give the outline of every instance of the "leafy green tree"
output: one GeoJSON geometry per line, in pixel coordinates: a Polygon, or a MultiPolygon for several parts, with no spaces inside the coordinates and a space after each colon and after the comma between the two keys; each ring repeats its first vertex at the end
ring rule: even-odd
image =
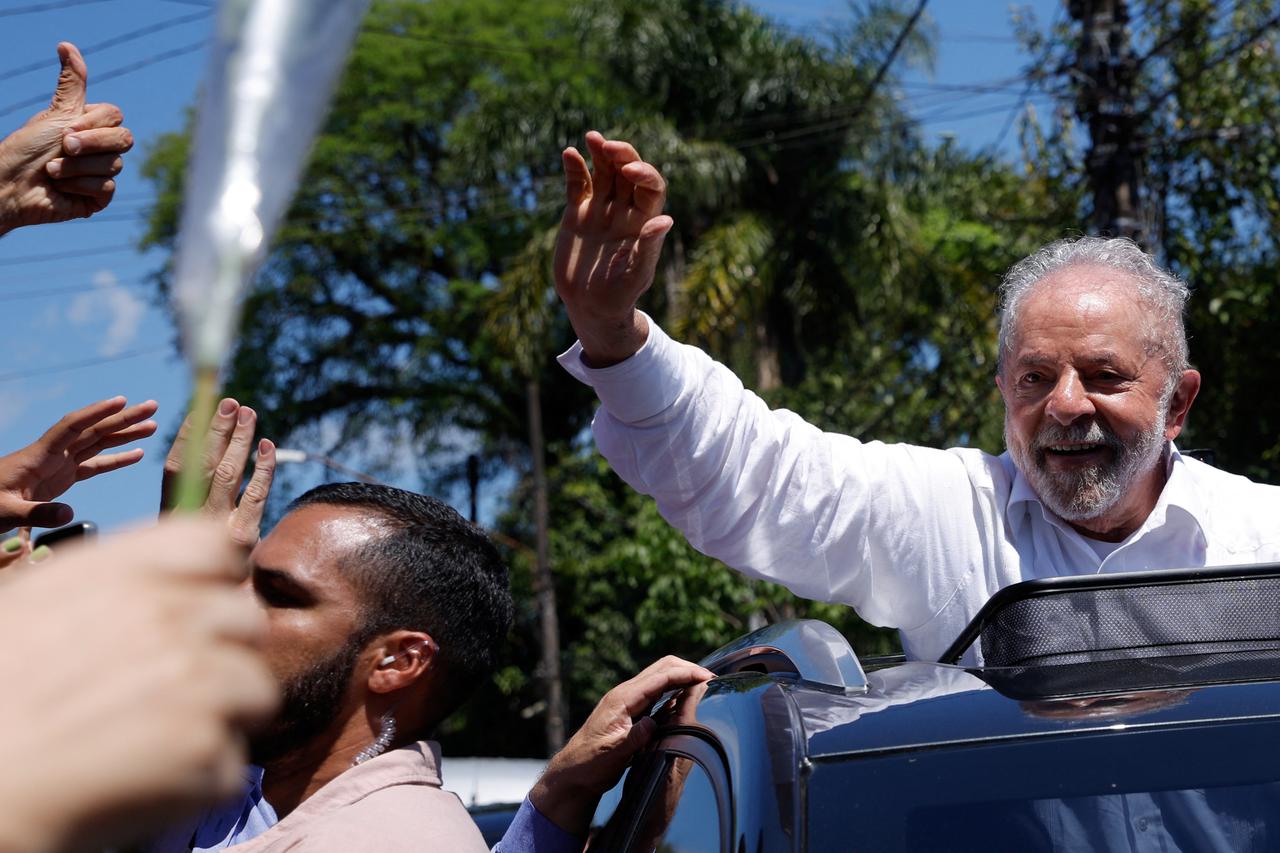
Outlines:
{"type": "MultiPolygon", "coordinates": [[[[1194,289],[1188,320],[1193,361],[1205,377],[1182,447],[1211,446],[1223,467],[1261,479],[1280,482],[1280,397],[1257,393],[1271,384],[1276,362],[1274,343],[1280,333],[1280,243],[1280,138],[1280,59],[1276,39],[1280,26],[1280,3],[1270,0],[1229,4],[1200,0],[1130,3],[1133,60],[1138,70],[1132,109],[1138,121],[1133,150],[1143,181],[1140,203],[1149,244],[1194,289]]],[[[1056,32],[1039,67],[1063,73],[1042,75],[1047,86],[1061,95],[1065,107],[1073,104],[1090,81],[1073,60],[1081,34],[1069,26],[1056,32]]],[[[1085,144],[1066,108],[1052,124],[1042,153],[1083,200],[1085,144]]]]}
{"type": "MultiPolygon", "coordinates": [[[[869,437],[999,447],[999,416],[992,390],[995,281],[1000,270],[1071,218],[1077,200],[1055,175],[1023,174],[990,158],[923,146],[896,104],[888,56],[928,60],[929,27],[890,3],[867,4],[833,40],[820,42],[781,30],[745,7],[715,0],[655,0],[642,9],[622,0],[436,0],[375,3],[284,228],[250,296],[228,389],[260,407],[264,432],[331,453],[390,451],[418,459],[429,489],[460,478],[464,456],[477,451],[488,475],[517,472],[499,527],[510,549],[519,611],[507,665],[444,732],[451,752],[538,753],[553,737],[555,665],[562,666],[571,720],[585,713],[603,690],[668,651],[697,657],[765,619],[812,615],[840,624],[863,653],[888,650],[895,640],[839,607],[799,601],[778,587],[750,581],[696,552],[584,444],[593,402],[588,391],[563,376],[550,357],[572,337],[550,287],[547,250],[562,201],[560,151],[592,127],[629,139],[668,176],[676,225],[648,308],[661,322],[707,347],[773,402],[788,405],[825,427],[869,437]],[[563,635],[559,655],[545,632],[549,624],[563,635]]],[[[172,246],[188,140],[173,134],[150,151],[144,172],[160,190],[145,246],[172,246]]]]}

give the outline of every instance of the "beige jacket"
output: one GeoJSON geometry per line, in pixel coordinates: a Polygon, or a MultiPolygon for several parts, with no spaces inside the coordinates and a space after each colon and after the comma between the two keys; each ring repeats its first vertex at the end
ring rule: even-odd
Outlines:
{"type": "Polygon", "coordinates": [[[302,803],[276,825],[252,840],[226,848],[242,853],[432,853],[487,853],[487,848],[475,824],[456,795],[441,789],[439,745],[433,741],[421,741],[392,751],[343,772],[302,803]]]}

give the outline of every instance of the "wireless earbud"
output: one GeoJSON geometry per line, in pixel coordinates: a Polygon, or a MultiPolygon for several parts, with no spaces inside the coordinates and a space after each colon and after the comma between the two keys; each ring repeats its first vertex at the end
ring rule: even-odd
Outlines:
{"type": "Polygon", "coordinates": [[[436,646],[433,640],[428,638],[419,644],[408,649],[400,653],[386,656],[379,661],[378,666],[383,667],[388,666],[404,655],[419,653],[425,651],[427,655],[432,655],[436,650],[436,646]]]}

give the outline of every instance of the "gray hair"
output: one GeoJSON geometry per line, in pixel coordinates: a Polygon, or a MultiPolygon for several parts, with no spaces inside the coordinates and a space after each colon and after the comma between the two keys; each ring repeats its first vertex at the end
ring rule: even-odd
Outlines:
{"type": "Polygon", "coordinates": [[[1151,310],[1145,330],[1149,352],[1161,355],[1170,372],[1170,384],[1175,383],[1190,362],[1184,318],[1189,289],[1184,282],[1158,265],[1152,257],[1130,239],[1081,236],[1061,239],[1048,244],[1013,266],[1005,275],[1000,286],[1000,310],[999,347],[997,369],[1002,370],[1005,358],[1012,350],[1013,330],[1017,328],[1021,307],[1027,296],[1039,282],[1052,273],[1073,265],[1098,265],[1123,272],[1135,278],[1137,293],[1151,310]]]}

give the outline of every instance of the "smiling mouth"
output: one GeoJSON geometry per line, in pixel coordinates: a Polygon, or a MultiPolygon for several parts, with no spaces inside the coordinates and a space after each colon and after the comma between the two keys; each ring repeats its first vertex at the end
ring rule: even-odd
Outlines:
{"type": "Polygon", "coordinates": [[[1106,445],[1099,443],[1092,443],[1088,444],[1058,444],[1045,446],[1045,450],[1052,453],[1062,455],[1080,455],[1105,449],[1106,445]]]}
{"type": "Polygon", "coordinates": [[[1042,448],[1043,458],[1058,464],[1070,465],[1074,463],[1092,465],[1100,464],[1104,460],[1109,449],[1108,445],[1104,443],[1092,443],[1066,444],[1061,443],[1047,445],[1042,448]]]}

